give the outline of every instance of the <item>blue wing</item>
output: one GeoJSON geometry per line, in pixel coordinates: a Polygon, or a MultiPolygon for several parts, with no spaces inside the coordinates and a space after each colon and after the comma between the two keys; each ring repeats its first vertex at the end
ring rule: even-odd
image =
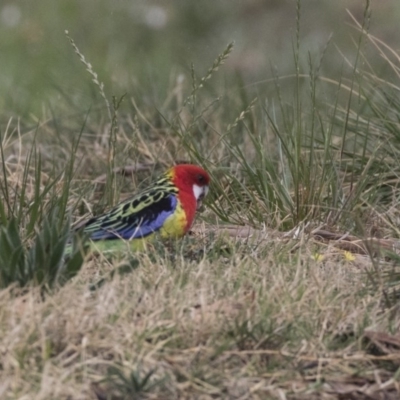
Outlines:
{"type": "Polygon", "coordinates": [[[90,239],[94,241],[101,240],[106,240],[123,239],[128,240],[146,237],[152,233],[158,231],[163,225],[166,219],[175,212],[177,205],[177,199],[175,195],[169,192],[162,192],[154,195],[147,193],[140,197],[136,197],[120,204],[106,214],[88,220],[83,227],[83,231],[89,235],[90,239]],[[144,207],[139,207],[144,204],[144,207]]]}

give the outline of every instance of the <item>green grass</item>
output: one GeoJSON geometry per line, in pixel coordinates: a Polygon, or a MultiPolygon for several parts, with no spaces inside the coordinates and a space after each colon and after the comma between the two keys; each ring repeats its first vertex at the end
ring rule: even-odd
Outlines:
{"type": "Polygon", "coordinates": [[[174,72],[165,95],[150,91],[145,81],[134,94],[119,92],[113,98],[107,75],[100,72],[70,31],[70,64],[84,62],[83,70],[94,91],[93,106],[66,113],[64,104],[43,108],[34,126],[13,119],[1,125],[0,238],[0,398],[80,399],[179,398],[329,399],[397,396],[399,347],[397,306],[399,291],[398,247],[399,152],[398,53],[369,34],[369,8],[359,26],[349,70],[337,78],[323,73],[331,48],[316,59],[303,53],[301,27],[301,5],[298,1],[290,77],[276,73],[269,85],[245,86],[243,75],[230,73],[227,65],[237,50],[231,44],[219,50],[208,68],[189,67],[184,79],[174,72]],[[181,240],[150,245],[148,252],[109,255],[80,253],[85,241],[76,236],[71,259],[62,257],[73,223],[101,212],[148,184],[164,168],[182,160],[198,163],[209,171],[212,179],[210,195],[190,235],[181,240]],[[386,65],[386,74],[377,74],[374,65],[386,65]],[[376,50],[376,55],[366,55],[367,45],[376,50]]]}

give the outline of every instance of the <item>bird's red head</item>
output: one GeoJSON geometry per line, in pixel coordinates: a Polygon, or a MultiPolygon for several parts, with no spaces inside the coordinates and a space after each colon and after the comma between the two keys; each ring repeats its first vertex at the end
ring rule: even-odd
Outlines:
{"type": "Polygon", "coordinates": [[[180,190],[178,195],[186,214],[188,221],[188,230],[193,221],[196,209],[199,209],[204,198],[208,193],[210,178],[208,174],[205,170],[198,166],[190,164],[180,164],[171,168],[167,173],[167,174],[172,180],[175,186],[180,190]]]}
{"type": "Polygon", "coordinates": [[[196,186],[201,189],[205,187],[208,187],[210,179],[208,174],[205,170],[198,166],[190,164],[179,164],[179,165],[172,167],[169,171],[174,181],[193,191],[197,200],[196,191],[193,186],[196,186]]]}

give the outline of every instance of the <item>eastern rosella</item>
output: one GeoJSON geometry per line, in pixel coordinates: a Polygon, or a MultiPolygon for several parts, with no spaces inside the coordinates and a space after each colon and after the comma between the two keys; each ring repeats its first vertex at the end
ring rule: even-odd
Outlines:
{"type": "Polygon", "coordinates": [[[162,238],[182,237],[187,233],[193,223],[196,211],[201,205],[202,200],[208,192],[210,178],[207,172],[198,166],[189,164],[180,164],[169,169],[151,186],[119,204],[103,215],[94,217],[79,225],[79,229],[89,236],[93,248],[102,251],[126,245],[125,241],[132,241],[128,243],[134,248],[143,248],[144,241],[151,240],[157,233],[162,238]]]}

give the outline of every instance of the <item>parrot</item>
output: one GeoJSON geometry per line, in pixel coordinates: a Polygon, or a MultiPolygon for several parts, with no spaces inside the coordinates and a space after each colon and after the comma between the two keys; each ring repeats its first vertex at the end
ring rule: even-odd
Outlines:
{"type": "Polygon", "coordinates": [[[82,231],[90,240],[91,248],[98,251],[115,250],[125,248],[128,241],[130,247],[134,249],[141,249],[145,247],[145,243],[153,240],[157,235],[162,238],[181,238],[189,231],[193,223],[196,212],[201,206],[203,200],[208,193],[210,180],[209,174],[201,167],[191,164],[179,164],[170,168],[157,180],[152,185],[117,205],[104,214],[90,218],[77,226],[76,230],[82,231]]]}

